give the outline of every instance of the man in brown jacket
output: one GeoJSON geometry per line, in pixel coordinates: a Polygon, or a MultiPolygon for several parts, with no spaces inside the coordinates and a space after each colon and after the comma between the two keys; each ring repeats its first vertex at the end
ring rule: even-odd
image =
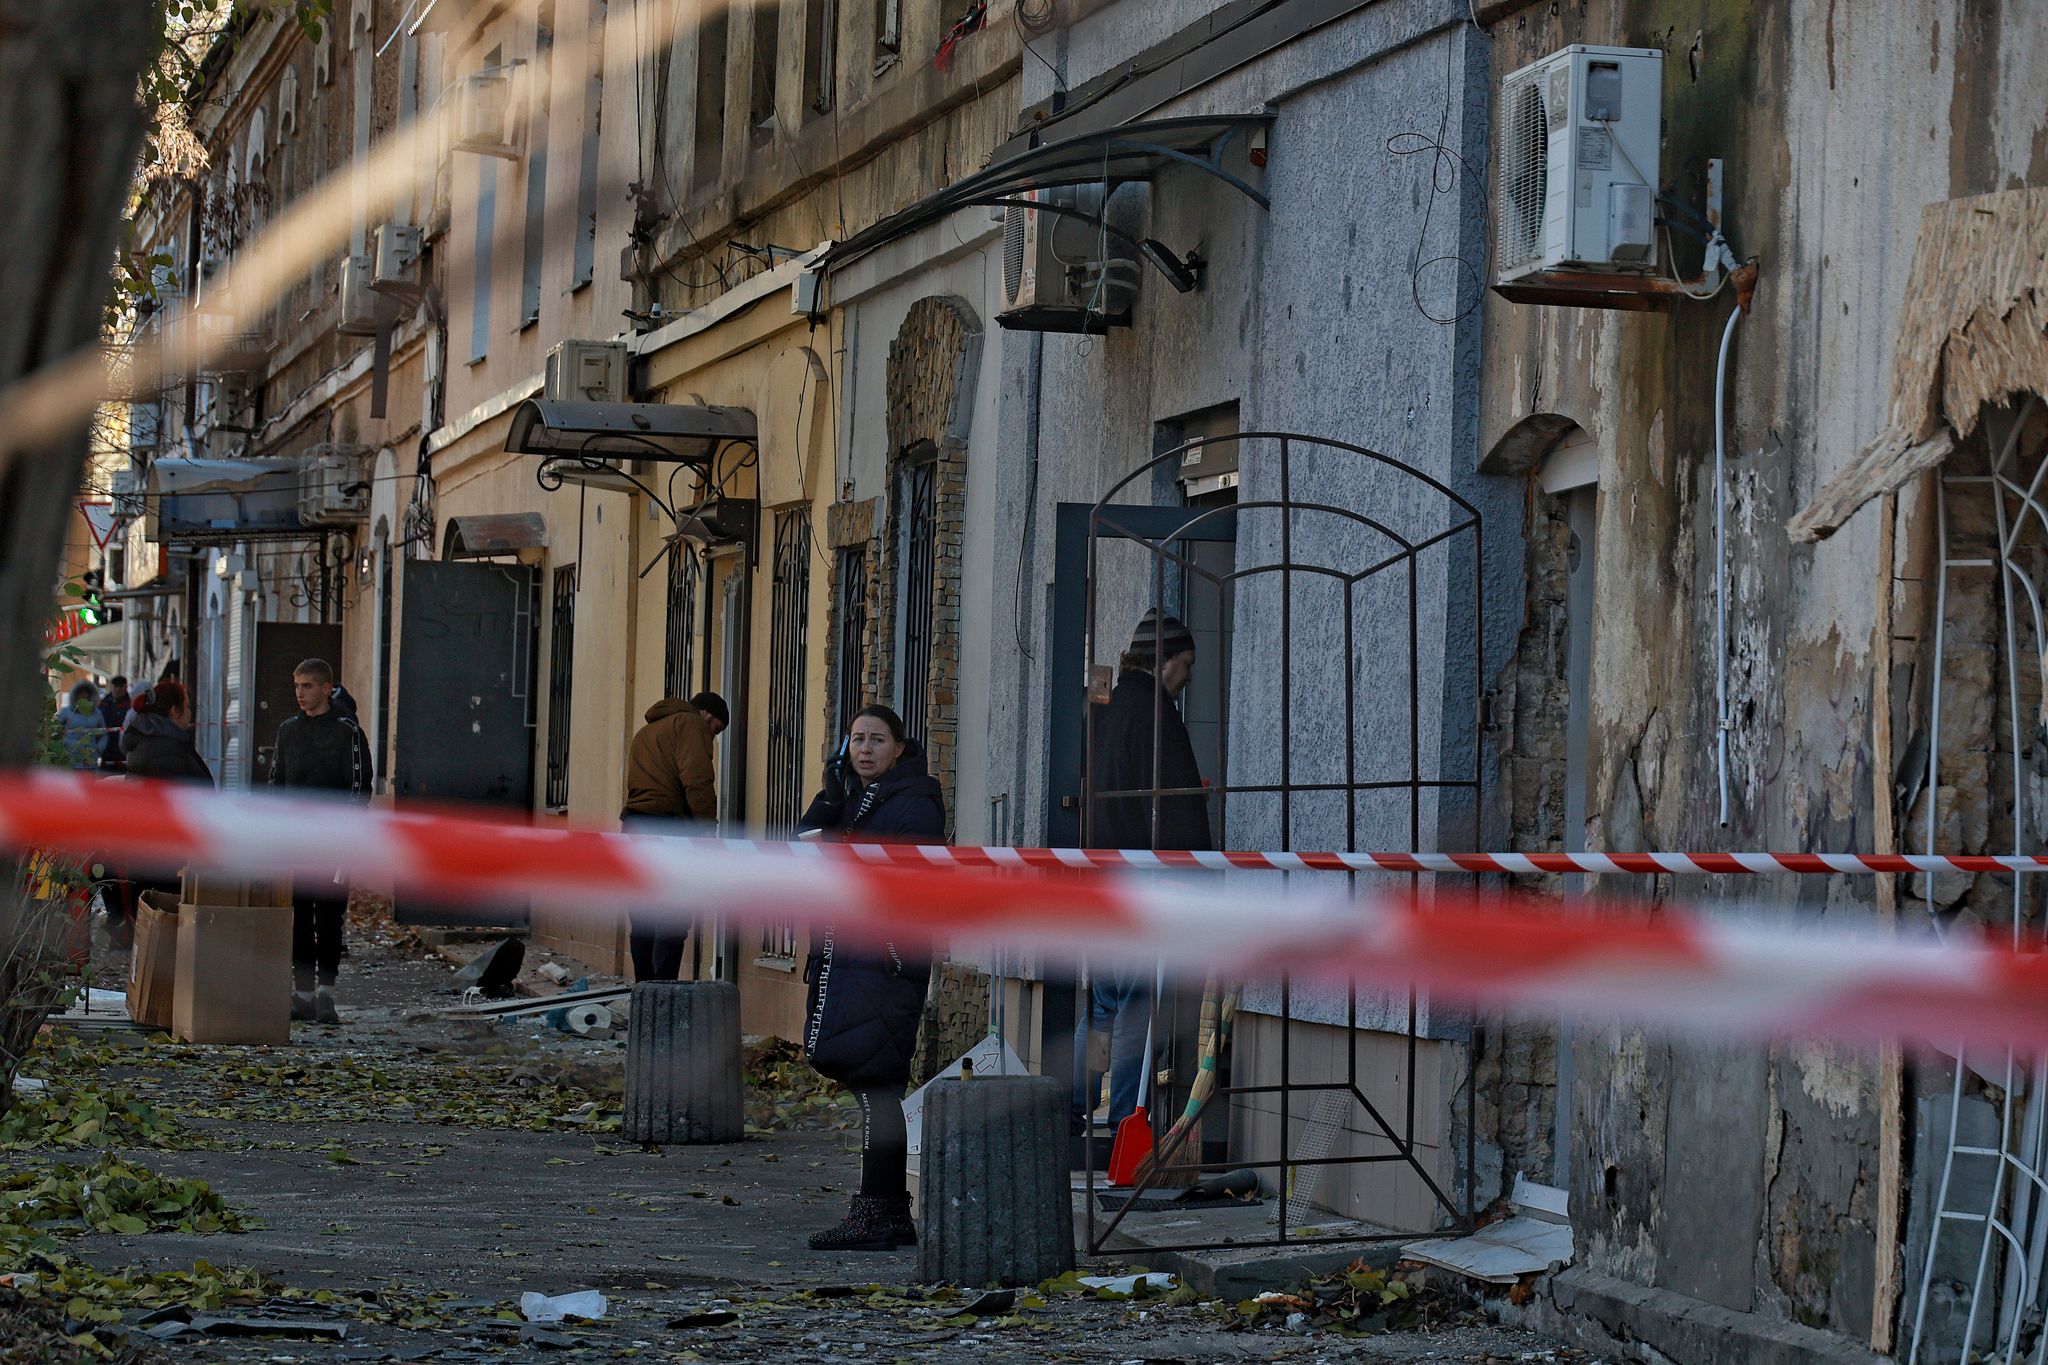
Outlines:
{"type": "MultiPolygon", "coordinates": [[[[621,819],[629,825],[655,820],[715,822],[717,815],[713,740],[729,724],[729,708],[719,695],[705,690],[685,702],[672,699],[659,700],[645,712],[645,724],[631,739],[627,758],[627,796],[621,819]]],[[[688,929],[665,918],[644,920],[629,910],[630,944],[635,980],[675,980],[679,974],[688,929]]]]}

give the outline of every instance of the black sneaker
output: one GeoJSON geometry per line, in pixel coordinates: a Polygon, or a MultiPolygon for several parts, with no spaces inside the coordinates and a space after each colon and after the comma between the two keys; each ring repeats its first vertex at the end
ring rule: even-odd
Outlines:
{"type": "MultiPolygon", "coordinates": [[[[902,1235],[906,1229],[904,1222],[899,1221],[897,1203],[890,1199],[857,1195],[853,1199],[847,1217],[834,1227],[810,1236],[808,1242],[811,1249],[825,1251],[893,1251],[900,1245],[915,1245],[915,1227],[908,1228],[909,1235],[907,1243],[902,1235]]],[[[907,1221],[907,1197],[903,1202],[902,1217],[907,1221]]]]}
{"type": "Polygon", "coordinates": [[[291,997],[291,1019],[295,1022],[313,1022],[318,1018],[313,995],[309,992],[293,990],[291,997]]]}

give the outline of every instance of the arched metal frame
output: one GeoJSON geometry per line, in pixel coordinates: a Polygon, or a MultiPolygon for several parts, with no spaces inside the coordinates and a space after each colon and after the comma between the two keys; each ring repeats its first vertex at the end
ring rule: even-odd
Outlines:
{"type": "MultiPolygon", "coordinates": [[[[2044,1266],[2048,1266],[2048,1066],[2048,1057],[2027,1057],[2010,1048],[1983,1054],[1957,1046],[1935,1203],[1928,1222],[1906,1361],[1970,1354],[2012,1365],[2033,1333],[2029,1356],[2037,1365],[2048,1360],[2044,1266]],[[1961,1341],[1934,1342],[1928,1336],[1928,1309],[1945,1229],[1979,1238],[1961,1341]],[[1972,1070],[1991,1086],[1997,1145],[1967,1139],[1959,1123],[1972,1070]],[[1977,1179],[1957,1178],[1961,1164],[1968,1162],[1977,1179]]],[[[2030,850],[2029,829],[2040,817],[2028,810],[2028,748],[2041,742],[2023,719],[2022,670],[2037,670],[2039,695],[2048,696],[2048,614],[2036,576],[2048,530],[2048,450],[2022,450],[2041,398],[2029,394],[2006,419],[2002,436],[1988,420],[1983,428],[1987,474],[1942,470],[1935,486],[1937,552],[1927,756],[1923,852],[1934,853],[1938,842],[1945,630],[1951,577],[1960,571],[1994,573],[2011,783],[1991,796],[2011,804],[2014,852],[2030,850]],[[1995,557],[1957,554],[1951,535],[1951,498],[1979,488],[1990,496],[1995,557]]],[[[2009,942],[2017,949],[2039,926],[2027,879],[2013,877],[2009,942]]],[[[1943,926],[1932,877],[1925,877],[1922,890],[1927,915],[1939,931],[1943,926]]]]}
{"type": "MultiPolygon", "coordinates": [[[[1087,845],[1098,798],[1147,798],[1156,843],[1161,797],[1213,797],[1222,812],[1233,794],[1278,796],[1283,843],[1292,841],[1293,797],[1298,793],[1343,793],[1347,848],[1356,848],[1360,794],[1407,790],[1411,847],[1422,845],[1422,796],[1427,790],[1470,793],[1473,846],[1478,844],[1483,765],[1484,612],[1482,527],[1479,509],[1440,481],[1406,464],[1360,445],[1292,433],[1255,431],[1194,438],[1152,457],[1107,489],[1088,518],[1086,650],[1095,659],[1101,542],[1105,537],[1135,542],[1152,555],[1150,606],[1164,613],[1169,563],[1229,594],[1239,581],[1280,576],[1280,774],[1278,783],[1222,782],[1198,789],[1160,787],[1159,744],[1165,699],[1155,700],[1152,784],[1145,788],[1098,791],[1093,786],[1095,726],[1085,725],[1082,772],[1082,843],[1087,845]],[[1470,540],[1473,739],[1470,777],[1423,776],[1421,711],[1420,556],[1442,545],[1449,556],[1460,536],[1470,540]],[[1343,584],[1344,783],[1294,782],[1291,735],[1296,573],[1343,584]],[[1359,586],[1389,572],[1405,572],[1408,695],[1407,776],[1399,780],[1360,781],[1354,620],[1359,586]],[[1253,464],[1250,451],[1269,442],[1276,461],[1278,496],[1204,510],[1164,538],[1149,538],[1117,522],[1118,498],[1163,470],[1177,470],[1189,452],[1224,441],[1238,444],[1240,468],[1253,464]],[[1294,498],[1297,453],[1303,450],[1344,455],[1438,495],[1442,527],[1410,536],[1357,510],[1294,498]],[[1278,515],[1278,558],[1225,574],[1213,573],[1173,546],[1205,522],[1264,511],[1278,515]],[[1353,569],[1295,562],[1295,518],[1303,515],[1361,527],[1387,543],[1389,551],[1353,569]]],[[[1151,1250],[1198,1250],[1220,1245],[1286,1244],[1304,1240],[1290,1233],[1288,1171],[1342,1165],[1404,1163],[1423,1183],[1456,1232],[1476,1226],[1474,1068],[1468,1067],[1461,1093],[1465,1120],[1462,1202],[1452,1196],[1426,1167],[1415,1137],[1419,999],[1408,993],[1403,1115],[1398,1126],[1363,1092],[1356,1045],[1347,1046],[1346,1074],[1337,1079],[1297,1080],[1293,1073],[1291,979],[1280,979],[1280,1076],[1268,1084],[1218,1086],[1207,1095],[1173,1141],[1155,1149],[1149,1169],[1106,1223],[1099,1223],[1094,1143],[1086,1141],[1090,1250],[1099,1254],[1147,1189],[1208,1172],[1240,1168],[1277,1170],[1277,1233],[1260,1244],[1236,1236],[1224,1242],[1153,1246],[1151,1250]],[[1277,1159],[1201,1161],[1198,1136],[1209,1107],[1232,1096],[1278,1096],[1279,1154],[1277,1159]],[[1316,1123],[1334,1123],[1346,1099],[1362,1109],[1392,1152],[1329,1156],[1326,1135],[1308,1134],[1310,1152],[1295,1149],[1291,1101],[1300,1094],[1319,1095],[1316,1123]],[[1197,1160],[1176,1161],[1191,1136],[1197,1139],[1197,1160]]],[[[1317,1239],[1316,1243],[1404,1240],[1435,1228],[1317,1239]]],[[[1346,1036],[1359,1032],[1359,999],[1355,984],[1347,989],[1346,1036]]],[[[1448,698],[1453,664],[1447,652],[1443,680],[1448,698]]],[[[1078,1008],[1086,1012],[1089,986],[1084,976],[1078,1008]]],[[[1218,822],[1218,844],[1227,848],[1227,822],[1218,822]]],[[[1153,1026],[1158,1037],[1158,1001],[1155,995],[1153,1026]]]]}

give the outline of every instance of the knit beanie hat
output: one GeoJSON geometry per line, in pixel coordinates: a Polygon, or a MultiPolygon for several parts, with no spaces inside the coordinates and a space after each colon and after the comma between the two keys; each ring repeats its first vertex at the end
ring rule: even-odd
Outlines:
{"type": "Polygon", "coordinates": [[[1148,610],[1137,627],[1127,653],[1142,660],[1155,663],[1161,658],[1170,659],[1195,648],[1195,642],[1189,629],[1178,618],[1162,613],[1155,607],[1148,610]]]}

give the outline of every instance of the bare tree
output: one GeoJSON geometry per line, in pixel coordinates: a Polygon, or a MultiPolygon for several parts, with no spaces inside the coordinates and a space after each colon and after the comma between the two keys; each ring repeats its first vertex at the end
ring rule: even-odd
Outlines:
{"type": "MultiPolygon", "coordinates": [[[[98,341],[124,205],[130,192],[145,124],[138,82],[163,43],[166,19],[161,5],[140,0],[0,0],[0,177],[0,378],[4,388],[98,341]]],[[[60,557],[86,457],[89,429],[83,423],[52,447],[23,448],[0,430],[0,767],[19,767],[33,760],[46,707],[42,639],[54,607],[60,557]]],[[[0,1109],[5,1107],[19,1054],[48,1006],[35,983],[51,925],[13,875],[0,895],[0,996],[0,1109]]]]}

